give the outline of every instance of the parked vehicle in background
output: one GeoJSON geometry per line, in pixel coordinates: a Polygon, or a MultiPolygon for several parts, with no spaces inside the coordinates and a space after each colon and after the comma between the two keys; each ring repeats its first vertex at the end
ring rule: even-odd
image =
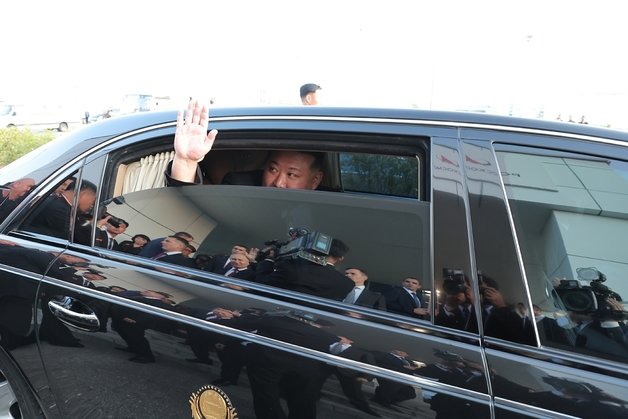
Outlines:
{"type": "Polygon", "coordinates": [[[81,113],[58,105],[22,104],[4,104],[0,106],[0,127],[5,128],[23,128],[46,129],[55,129],[62,132],[68,131],[70,125],[81,123],[81,113]]]}

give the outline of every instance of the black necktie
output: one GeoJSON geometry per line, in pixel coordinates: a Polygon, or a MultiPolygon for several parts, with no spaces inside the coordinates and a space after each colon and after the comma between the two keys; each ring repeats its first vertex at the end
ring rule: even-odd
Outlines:
{"type": "Polygon", "coordinates": [[[417,308],[419,308],[421,307],[421,303],[419,298],[418,297],[416,293],[412,292],[411,295],[417,308]]]}

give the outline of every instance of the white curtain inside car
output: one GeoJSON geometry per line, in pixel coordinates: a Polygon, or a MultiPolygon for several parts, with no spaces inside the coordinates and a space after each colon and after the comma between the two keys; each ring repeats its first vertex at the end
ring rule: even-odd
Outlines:
{"type": "Polygon", "coordinates": [[[174,158],[174,151],[170,151],[144,157],[137,162],[132,163],[127,166],[123,184],[122,194],[155,188],[159,188],[165,186],[165,177],[164,173],[168,164],[174,158]]]}

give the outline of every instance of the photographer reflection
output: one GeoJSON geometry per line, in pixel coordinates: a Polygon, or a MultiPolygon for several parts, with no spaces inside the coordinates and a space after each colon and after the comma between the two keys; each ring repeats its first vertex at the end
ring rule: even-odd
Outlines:
{"type": "Polygon", "coordinates": [[[444,301],[439,308],[436,320],[437,324],[462,330],[466,330],[474,333],[478,332],[477,316],[475,310],[475,304],[479,305],[484,334],[490,336],[521,343],[535,345],[535,339],[530,324],[526,324],[519,313],[512,307],[507,304],[502,294],[499,290],[499,286],[496,280],[478,271],[478,279],[480,295],[479,303],[476,302],[469,280],[462,270],[447,268],[443,270],[444,279],[443,283],[444,301]]]}
{"type": "Polygon", "coordinates": [[[309,232],[304,228],[290,230],[291,241],[273,244],[258,253],[259,260],[256,270],[255,281],[280,288],[335,300],[342,301],[353,288],[354,284],[352,280],[336,270],[335,265],[343,260],[349,249],[347,245],[340,240],[318,232],[309,232]]]}
{"type": "Polygon", "coordinates": [[[443,269],[444,279],[442,287],[442,294],[443,302],[439,305],[435,319],[436,324],[455,329],[477,333],[478,329],[477,324],[477,318],[473,304],[474,299],[472,290],[469,281],[462,270],[447,269],[443,269]]]}
{"type": "Polygon", "coordinates": [[[101,227],[96,229],[95,246],[101,247],[113,250],[120,250],[120,244],[115,239],[119,234],[123,234],[129,226],[129,223],[123,220],[105,212],[104,216],[98,224],[101,225],[104,223],[104,231],[101,227]]]}
{"type": "Polygon", "coordinates": [[[621,296],[602,283],[606,281],[606,276],[595,268],[576,268],[578,280],[560,280],[555,289],[556,294],[567,312],[571,322],[567,327],[575,333],[575,347],[615,356],[625,360],[628,355],[628,341],[627,337],[628,329],[626,322],[628,314],[623,305],[621,296]],[[581,282],[590,281],[588,285],[582,286],[581,282]]]}

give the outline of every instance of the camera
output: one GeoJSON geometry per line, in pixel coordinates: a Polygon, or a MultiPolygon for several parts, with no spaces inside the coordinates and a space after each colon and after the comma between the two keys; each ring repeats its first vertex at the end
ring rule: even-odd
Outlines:
{"type": "Polygon", "coordinates": [[[273,240],[265,242],[266,248],[258,253],[258,259],[273,258],[273,259],[300,258],[322,265],[326,265],[326,257],[331,249],[332,237],[324,233],[313,231],[311,232],[305,228],[290,228],[288,232],[289,240],[285,241],[273,240]]]}
{"type": "Polygon", "coordinates": [[[120,227],[120,224],[124,224],[125,222],[125,221],[110,214],[106,214],[106,215],[110,215],[110,217],[107,223],[117,228],[120,227]]]}
{"type": "Polygon", "coordinates": [[[561,280],[559,284],[556,288],[557,293],[564,305],[566,310],[581,314],[589,314],[597,318],[620,320],[627,318],[625,311],[621,312],[612,309],[609,305],[606,300],[610,298],[621,302],[621,296],[613,291],[607,286],[602,283],[606,281],[606,276],[594,267],[587,268],[577,268],[576,270],[579,280],[561,280]],[[580,280],[589,281],[589,285],[582,286],[580,280]]]}
{"type": "Polygon", "coordinates": [[[443,271],[443,289],[447,294],[452,295],[466,292],[466,284],[465,275],[463,270],[448,268],[444,268],[443,271]]]}

